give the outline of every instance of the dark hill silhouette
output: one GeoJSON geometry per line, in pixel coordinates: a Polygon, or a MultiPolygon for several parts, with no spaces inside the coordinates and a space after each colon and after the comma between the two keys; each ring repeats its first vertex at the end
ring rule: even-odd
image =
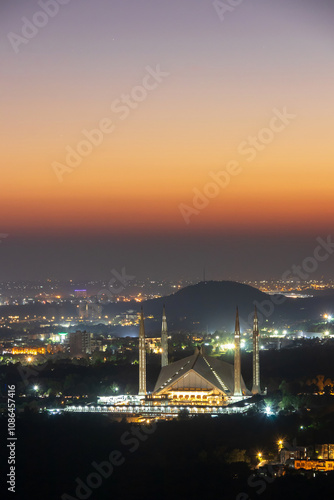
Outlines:
{"type": "Polygon", "coordinates": [[[154,316],[159,315],[163,303],[165,303],[167,311],[168,317],[179,328],[186,327],[197,331],[199,326],[203,329],[207,328],[211,331],[225,329],[232,332],[234,328],[236,306],[238,305],[241,319],[241,322],[246,323],[248,315],[254,311],[254,300],[261,302],[268,298],[266,294],[250,286],[243,284],[230,281],[211,281],[209,282],[202,282],[185,288],[168,297],[148,301],[143,305],[145,308],[145,315],[153,314],[154,316]]]}
{"type": "MultiPolygon", "coordinates": [[[[251,286],[231,281],[208,281],[186,287],[169,296],[146,301],[141,304],[136,303],[110,304],[104,307],[106,312],[122,311],[131,308],[138,312],[142,304],[146,319],[145,324],[148,332],[159,332],[162,307],[165,303],[169,329],[180,330],[203,331],[207,329],[212,332],[225,329],[231,333],[234,329],[235,313],[237,304],[239,309],[241,328],[252,328],[252,323],[255,303],[258,307],[260,324],[264,324],[265,320],[268,319],[267,325],[283,325],[287,322],[301,321],[308,318],[307,310],[314,309],[311,302],[317,299],[292,299],[279,295],[271,296],[251,286]],[[280,301],[281,305],[277,305],[275,301],[280,301]],[[153,315],[154,319],[146,318],[153,315]]],[[[333,301],[330,297],[318,299],[321,304],[324,300],[333,301]]]]}

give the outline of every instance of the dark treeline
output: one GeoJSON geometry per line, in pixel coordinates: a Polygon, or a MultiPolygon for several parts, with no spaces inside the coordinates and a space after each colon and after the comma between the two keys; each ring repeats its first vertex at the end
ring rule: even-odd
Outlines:
{"type": "MultiPolygon", "coordinates": [[[[22,367],[18,364],[0,365],[0,396],[5,390],[5,382],[18,384],[18,391],[29,390],[33,385],[39,384],[41,393],[46,392],[51,396],[55,395],[59,392],[66,394],[85,394],[93,398],[100,394],[112,394],[111,386],[116,385],[119,389],[119,393],[136,393],[138,389],[138,367],[137,360],[130,362],[128,356],[123,354],[111,361],[104,362],[100,359],[104,353],[99,353],[99,358],[90,363],[86,359],[76,360],[63,359],[55,360],[51,359],[39,366],[22,367]]],[[[264,351],[260,352],[261,374],[261,382],[262,388],[267,387],[269,391],[276,391],[284,380],[290,383],[296,393],[301,392],[307,389],[307,382],[322,374],[325,379],[334,379],[334,341],[329,341],[323,346],[316,340],[307,340],[300,348],[264,351]]],[[[152,391],[158,376],[160,368],[160,356],[151,354],[147,358],[147,378],[148,390],[152,391]]],[[[242,373],[247,386],[251,388],[252,378],[252,353],[242,353],[242,373]]],[[[188,349],[174,352],[171,361],[190,355],[193,351],[188,349]]],[[[233,363],[233,354],[220,358],[233,363]]],[[[136,353],[129,352],[132,357],[136,357],[136,353]]]]}
{"type": "MultiPolygon", "coordinates": [[[[268,480],[253,477],[254,472],[250,467],[256,463],[256,454],[260,451],[269,458],[275,458],[277,438],[284,436],[285,440],[292,440],[296,435],[298,444],[309,445],[321,440],[323,434],[333,442],[333,414],[323,421],[320,429],[312,428],[305,434],[297,434],[302,419],[297,415],[269,418],[262,415],[246,416],[201,417],[141,426],[132,424],[111,422],[108,417],[97,415],[76,415],[48,416],[44,414],[28,415],[19,416],[17,423],[17,493],[14,497],[21,500],[29,498],[54,500],[59,499],[66,493],[65,500],[76,498],[77,477],[86,485],[89,474],[98,472],[93,462],[98,465],[109,460],[111,452],[117,450],[123,463],[115,467],[109,478],[102,478],[98,488],[91,488],[92,493],[80,498],[103,499],[146,499],[232,499],[245,500],[249,498],[278,499],[332,499],[334,480],[332,475],[309,478],[291,473],[282,478],[275,478],[268,472],[268,480]]],[[[3,465],[7,455],[3,446],[0,452],[3,465]]],[[[1,426],[6,425],[3,417],[1,426]]]]}
{"type": "MultiPolygon", "coordinates": [[[[87,394],[90,398],[94,398],[98,395],[113,395],[113,387],[118,386],[117,394],[131,393],[135,395],[138,391],[138,364],[131,364],[125,363],[115,364],[111,362],[92,365],[74,363],[69,360],[62,360],[54,363],[50,361],[44,364],[37,366],[5,365],[0,366],[0,396],[4,396],[7,390],[5,385],[14,383],[17,388],[17,393],[23,392],[30,393],[34,392],[33,386],[38,385],[40,394],[48,393],[51,398],[60,392],[64,395],[74,395],[87,394]]],[[[148,386],[149,390],[153,390],[155,381],[159,375],[160,366],[155,364],[148,364],[147,370],[149,382],[148,386]]]]}

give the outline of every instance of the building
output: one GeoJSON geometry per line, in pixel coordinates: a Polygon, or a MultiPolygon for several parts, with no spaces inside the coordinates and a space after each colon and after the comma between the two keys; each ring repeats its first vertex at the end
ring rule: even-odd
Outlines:
{"type": "Polygon", "coordinates": [[[101,339],[91,339],[91,352],[93,353],[94,351],[105,352],[107,348],[107,344],[103,342],[105,341],[101,339]]]}
{"type": "Polygon", "coordinates": [[[70,349],[70,355],[74,357],[78,357],[82,356],[86,354],[91,354],[91,334],[86,332],[77,331],[75,332],[71,332],[69,341],[70,349]]]}
{"type": "Polygon", "coordinates": [[[280,463],[284,465],[286,465],[289,461],[298,460],[302,460],[307,458],[307,448],[302,446],[294,446],[289,449],[281,449],[280,452],[280,463]]]}
{"type": "MultiPolygon", "coordinates": [[[[161,359],[162,367],[153,392],[147,394],[146,381],[146,344],[143,309],[141,307],[139,334],[139,390],[138,395],[123,395],[98,397],[98,405],[67,406],[65,411],[84,412],[94,412],[112,414],[118,419],[126,418],[136,422],[146,422],[152,419],[171,419],[177,417],[181,409],[186,409],[190,416],[207,414],[213,416],[225,414],[233,414],[246,413],[255,403],[242,401],[253,396],[252,392],[247,389],[241,373],[241,351],[235,353],[234,364],[228,363],[206,354],[203,346],[197,346],[193,355],[184,358],[170,364],[163,365],[165,358],[161,359]]],[[[235,340],[240,337],[239,316],[237,311],[236,317],[235,340]]],[[[162,332],[167,332],[167,325],[164,310],[162,332]]],[[[59,412],[59,408],[49,410],[59,412]]],[[[259,363],[258,358],[255,366],[259,363]]]]}
{"type": "MultiPolygon", "coordinates": [[[[211,356],[206,355],[203,346],[197,347],[193,355],[165,366],[162,368],[153,392],[153,399],[157,399],[161,398],[171,400],[171,404],[203,404],[222,405],[227,403],[234,395],[234,366],[211,356]]],[[[250,395],[241,376],[240,386],[241,388],[241,396],[248,396],[250,395]]]]}
{"type": "Polygon", "coordinates": [[[36,356],[39,354],[44,354],[47,352],[46,351],[45,347],[21,347],[23,348],[17,347],[15,347],[11,349],[11,353],[14,355],[22,354],[27,355],[31,355],[36,356]]]}
{"type": "Polygon", "coordinates": [[[296,460],[295,459],[294,464],[295,469],[301,469],[317,471],[334,471],[334,460],[296,460]]]}
{"type": "Polygon", "coordinates": [[[161,353],[161,338],[159,337],[153,337],[151,338],[145,337],[145,342],[146,348],[148,352],[156,354],[161,353]]]}
{"type": "Polygon", "coordinates": [[[334,460],[334,444],[319,444],[315,446],[315,452],[318,460],[319,459],[334,460]]]}
{"type": "Polygon", "coordinates": [[[88,303],[81,303],[77,305],[78,311],[78,315],[81,320],[96,321],[102,318],[102,307],[100,304],[96,303],[92,303],[86,302],[88,303]]]}
{"type": "MultiPolygon", "coordinates": [[[[168,400],[171,404],[224,405],[252,396],[251,392],[246,388],[241,372],[240,328],[238,307],[236,311],[234,364],[227,363],[205,353],[204,346],[197,347],[193,355],[170,364],[165,364],[166,358],[162,357],[162,367],[152,395],[145,397],[151,402],[157,403],[164,401],[164,405],[168,400]]],[[[146,395],[146,352],[144,352],[145,340],[143,309],[141,313],[139,340],[139,395],[146,395]]],[[[255,310],[254,321],[254,331],[253,335],[256,339],[257,347],[253,355],[255,359],[253,366],[256,371],[252,381],[256,381],[256,393],[259,393],[259,379],[258,330],[257,315],[255,310]]],[[[167,324],[164,307],[162,334],[167,332],[167,324]]],[[[168,346],[164,348],[168,351],[168,346]]]]}

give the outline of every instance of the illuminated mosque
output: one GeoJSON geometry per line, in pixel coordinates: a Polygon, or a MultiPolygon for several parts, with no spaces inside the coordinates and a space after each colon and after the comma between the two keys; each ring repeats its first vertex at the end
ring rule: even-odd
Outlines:
{"type": "Polygon", "coordinates": [[[234,365],[205,354],[204,345],[196,348],[194,354],[172,363],[168,364],[168,338],[166,314],[164,306],[162,320],[161,345],[161,370],[152,394],[146,394],[146,353],[143,309],[141,312],[139,338],[139,396],[145,397],[146,402],[154,401],[161,404],[164,399],[170,404],[212,405],[217,406],[226,405],[232,402],[260,393],[259,334],[257,312],[255,307],[253,331],[253,383],[252,392],[247,389],[241,373],[240,332],[239,314],[237,307],[234,337],[234,365]]]}
{"type": "MultiPolygon", "coordinates": [[[[234,364],[228,363],[207,354],[203,345],[196,347],[194,354],[172,363],[168,363],[168,336],[166,315],[164,306],[162,317],[161,346],[161,370],[152,393],[147,393],[146,386],[146,354],[144,316],[142,308],[140,315],[139,340],[139,391],[138,395],[101,396],[97,398],[97,405],[87,405],[81,406],[71,405],[66,407],[64,411],[83,412],[95,412],[108,414],[117,419],[125,418],[135,422],[146,422],[159,419],[169,419],[177,417],[181,410],[187,410],[191,416],[206,414],[216,416],[226,413],[242,413],[247,411],[254,403],[246,401],[254,395],[260,394],[259,335],[257,312],[255,307],[253,330],[253,383],[251,391],[247,389],[241,373],[241,357],[239,313],[237,307],[234,336],[234,364]]],[[[61,410],[49,410],[57,412],[61,410]]]]}

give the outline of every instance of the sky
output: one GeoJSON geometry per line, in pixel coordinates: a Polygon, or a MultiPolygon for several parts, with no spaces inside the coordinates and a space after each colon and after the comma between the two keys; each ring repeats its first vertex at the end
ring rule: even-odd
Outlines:
{"type": "MultiPolygon", "coordinates": [[[[262,279],[281,276],[283,272],[312,255],[319,236],[325,239],[332,233],[334,216],[333,121],[334,34],[333,29],[334,6],[332,0],[209,0],[95,0],[13,0],[0,4],[0,21],[2,73],[1,86],[1,116],[0,281],[16,279],[104,279],[114,269],[125,267],[134,276],[164,279],[195,278],[205,265],[209,279],[262,279]]],[[[334,255],[318,265],[312,276],[334,278],[334,255]]]]}

